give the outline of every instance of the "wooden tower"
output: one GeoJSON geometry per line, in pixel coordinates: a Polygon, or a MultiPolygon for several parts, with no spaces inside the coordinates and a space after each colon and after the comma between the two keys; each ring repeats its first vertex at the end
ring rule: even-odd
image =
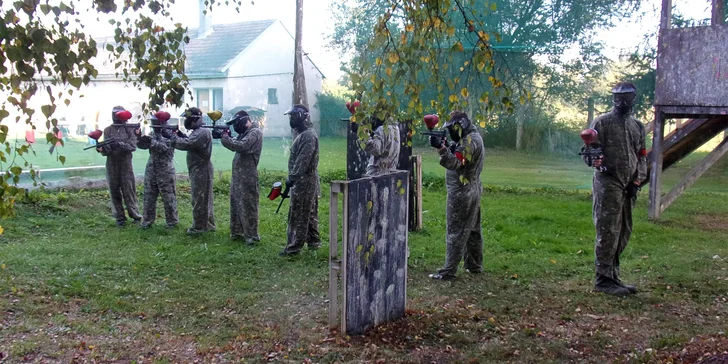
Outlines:
{"type": "Polygon", "coordinates": [[[706,171],[728,151],[728,139],[724,139],[711,153],[685,176],[680,183],[664,196],[660,193],[662,172],[716,136],[728,127],[728,56],[724,61],[723,56],[728,55],[728,27],[724,23],[724,0],[712,0],[711,26],[671,29],[672,0],[663,0],[658,45],[655,96],[655,120],[653,124],[653,143],[649,158],[649,218],[654,220],[706,171]],[[668,135],[664,135],[665,120],[672,118],[686,118],[690,120],[668,135]]]}

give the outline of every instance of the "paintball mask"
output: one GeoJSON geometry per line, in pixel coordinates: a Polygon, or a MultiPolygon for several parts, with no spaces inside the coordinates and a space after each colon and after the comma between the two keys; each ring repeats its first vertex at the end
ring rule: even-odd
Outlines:
{"type": "Polygon", "coordinates": [[[305,125],[305,123],[308,117],[309,113],[308,109],[304,105],[296,104],[288,111],[283,115],[289,115],[289,123],[291,128],[296,129],[302,129],[305,125]]]}
{"type": "Polygon", "coordinates": [[[251,121],[249,115],[246,111],[241,110],[235,114],[233,118],[226,123],[228,125],[232,125],[236,133],[241,134],[245,133],[248,128],[247,124],[251,121]]]}
{"type": "Polygon", "coordinates": [[[458,143],[461,139],[466,130],[469,129],[471,124],[467,116],[464,112],[454,111],[450,114],[450,118],[444,125],[447,130],[452,141],[458,143]]]}
{"type": "Polygon", "coordinates": [[[200,109],[195,107],[193,107],[186,110],[181,116],[185,117],[184,121],[184,125],[186,129],[195,129],[199,128],[202,124],[202,113],[200,109]]]}
{"type": "Polygon", "coordinates": [[[621,115],[625,115],[630,113],[634,104],[636,97],[636,87],[632,83],[626,82],[618,82],[612,90],[613,98],[613,102],[614,108],[617,113],[621,115]]]}

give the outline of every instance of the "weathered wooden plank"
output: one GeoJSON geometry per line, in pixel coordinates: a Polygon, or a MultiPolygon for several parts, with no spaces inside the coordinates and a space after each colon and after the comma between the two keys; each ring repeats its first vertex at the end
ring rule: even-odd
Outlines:
{"type": "Polygon", "coordinates": [[[338,208],[338,198],[341,188],[341,184],[337,182],[332,182],[330,189],[329,224],[329,301],[328,320],[329,326],[331,329],[338,327],[337,321],[339,312],[338,299],[338,278],[341,268],[341,262],[338,257],[338,208]]]}
{"type": "Polygon", "coordinates": [[[668,193],[662,200],[660,207],[660,211],[663,212],[668,207],[688,188],[705,172],[721,158],[728,150],[728,139],[724,139],[721,143],[685,176],[683,180],[668,193]]]}
{"type": "Polygon", "coordinates": [[[663,153],[664,124],[665,120],[664,116],[659,108],[656,108],[655,113],[655,118],[653,136],[653,147],[652,145],[653,156],[651,160],[650,181],[648,217],[652,220],[658,219],[660,214],[661,182],[662,171],[663,153]]]}
{"type": "Polygon", "coordinates": [[[351,181],[347,183],[347,200],[349,205],[345,219],[348,223],[344,248],[345,263],[344,268],[346,280],[344,301],[345,309],[343,313],[346,333],[352,335],[362,334],[372,327],[404,316],[406,304],[406,271],[408,180],[408,172],[400,171],[395,173],[351,181]]]}
{"type": "Polygon", "coordinates": [[[410,174],[409,178],[410,182],[409,212],[408,227],[410,231],[417,231],[422,230],[422,163],[420,154],[411,157],[412,162],[411,163],[410,174]]]}
{"type": "Polygon", "coordinates": [[[422,193],[423,192],[422,185],[422,159],[420,154],[416,156],[415,164],[417,173],[416,178],[416,183],[415,187],[416,191],[416,203],[417,207],[415,211],[417,215],[417,219],[416,230],[418,231],[422,230],[423,226],[423,216],[422,193]]]}
{"type": "Polygon", "coordinates": [[[724,0],[713,0],[712,3],[711,21],[711,25],[724,25],[724,0]]]}
{"type": "Polygon", "coordinates": [[[728,26],[719,26],[660,29],[660,38],[658,43],[655,100],[655,105],[694,106],[717,107],[728,108],[728,59],[725,54],[728,49],[728,26]]]}
{"type": "Polygon", "coordinates": [[[347,249],[347,244],[349,237],[349,221],[348,217],[349,205],[349,188],[348,183],[341,184],[342,202],[342,265],[341,276],[342,286],[344,291],[342,295],[341,314],[341,328],[346,329],[347,325],[347,320],[346,313],[349,308],[347,303],[346,292],[349,282],[346,268],[348,265],[348,261],[349,257],[347,249]]]}
{"type": "Polygon", "coordinates": [[[672,0],[662,0],[662,7],[660,25],[660,29],[671,29],[672,5],[672,0]]]}

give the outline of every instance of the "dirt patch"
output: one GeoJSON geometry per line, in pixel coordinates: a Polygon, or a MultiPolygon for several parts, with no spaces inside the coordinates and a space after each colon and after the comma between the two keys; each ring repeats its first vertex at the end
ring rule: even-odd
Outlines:
{"type": "Polygon", "coordinates": [[[728,232],[728,215],[701,214],[693,218],[694,223],[702,230],[728,232]]]}

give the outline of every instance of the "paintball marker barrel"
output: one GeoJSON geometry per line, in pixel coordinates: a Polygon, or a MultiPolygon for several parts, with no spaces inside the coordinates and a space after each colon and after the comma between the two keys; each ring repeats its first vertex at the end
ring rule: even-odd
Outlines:
{"type": "Polygon", "coordinates": [[[438,131],[429,131],[421,133],[424,135],[430,136],[434,136],[438,137],[442,139],[446,138],[446,131],[442,130],[438,131]]]}
{"type": "Polygon", "coordinates": [[[94,148],[100,148],[105,146],[110,145],[116,141],[113,139],[109,139],[101,142],[99,142],[95,145],[90,146],[83,149],[84,150],[86,150],[94,148]]]}
{"type": "Polygon", "coordinates": [[[137,129],[141,128],[141,124],[138,123],[134,124],[125,124],[127,123],[121,124],[114,124],[116,123],[110,125],[113,125],[111,126],[124,127],[137,129]]]}
{"type": "Polygon", "coordinates": [[[202,128],[212,129],[212,135],[213,139],[220,139],[225,134],[230,134],[230,130],[229,126],[225,125],[203,125],[202,128]]]}
{"type": "Polygon", "coordinates": [[[180,127],[177,125],[150,125],[151,128],[156,129],[163,129],[176,130],[180,127]]]}

